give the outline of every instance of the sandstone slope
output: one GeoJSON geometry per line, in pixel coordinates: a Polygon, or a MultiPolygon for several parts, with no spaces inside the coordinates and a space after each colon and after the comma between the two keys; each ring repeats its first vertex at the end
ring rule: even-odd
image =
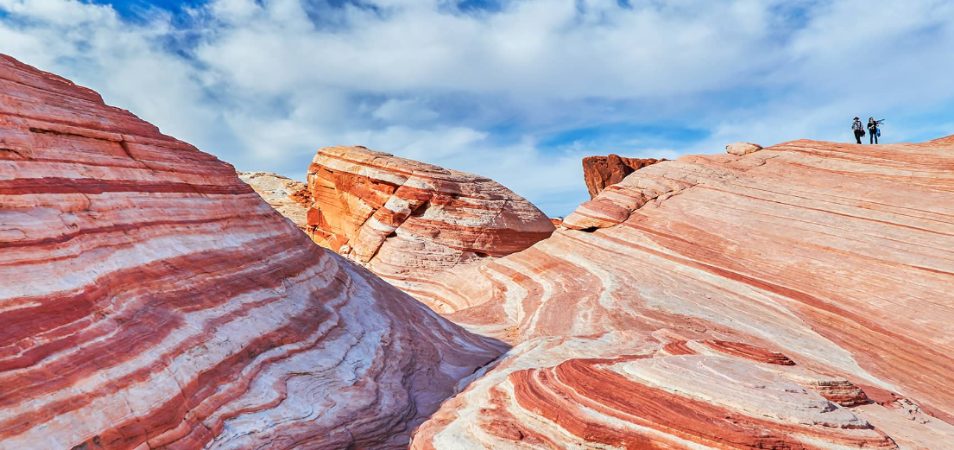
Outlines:
{"type": "Polygon", "coordinates": [[[313,244],[265,203],[223,163],[185,143],[160,134],[156,128],[125,111],[106,106],[98,94],[0,55],[0,448],[305,448],[394,447],[405,445],[412,429],[451,393],[459,379],[498,355],[500,346],[461,330],[359,267],[313,244]]]}
{"type": "MultiPolygon", "coordinates": [[[[359,147],[328,147],[318,151],[308,171],[308,184],[314,203],[308,214],[308,224],[312,227],[315,241],[363,264],[375,273],[410,294],[424,298],[436,298],[426,293],[435,288],[431,280],[433,275],[455,268],[481,264],[490,259],[520,251],[549,236],[554,230],[554,225],[538,208],[500,184],[487,178],[405,159],[359,147]]],[[[431,307],[441,310],[443,305],[432,302],[431,307]]]]}
{"type": "Polygon", "coordinates": [[[951,333],[954,304],[954,138],[920,144],[866,146],[800,140],[743,155],[691,156],[643,167],[569,215],[560,231],[526,250],[435,281],[447,287],[435,301],[449,305],[451,319],[517,344],[503,361],[446,404],[414,435],[413,448],[692,448],[696,445],[726,448],[948,448],[954,437],[954,340],[951,333]]]}

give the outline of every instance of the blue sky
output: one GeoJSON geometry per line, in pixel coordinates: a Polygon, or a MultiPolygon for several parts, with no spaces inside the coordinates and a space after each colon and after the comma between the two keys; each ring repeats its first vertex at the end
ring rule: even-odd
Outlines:
{"type": "Polygon", "coordinates": [[[766,145],[798,138],[848,140],[852,116],[886,118],[885,141],[918,141],[954,133],[954,2],[934,0],[877,3],[866,0],[678,0],[667,2],[643,0],[464,0],[136,0],[132,1],[0,0],[0,51],[100,91],[107,102],[131,110],[169,134],[188,141],[244,170],[268,170],[301,179],[316,148],[329,145],[360,145],[498,179],[554,216],[565,215],[586,198],[580,165],[583,155],[616,153],[633,156],[674,158],[685,153],[719,153],[726,143],[744,140],[766,145]]]}

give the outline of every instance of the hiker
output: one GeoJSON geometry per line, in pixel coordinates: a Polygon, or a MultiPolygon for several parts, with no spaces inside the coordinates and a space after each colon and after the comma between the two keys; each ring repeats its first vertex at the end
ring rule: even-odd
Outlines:
{"type": "Polygon", "coordinates": [[[861,137],[865,135],[864,127],[859,117],[854,117],[854,120],[852,124],[852,128],[857,144],[862,144],[861,137]]]}
{"type": "Polygon", "coordinates": [[[867,126],[869,134],[869,144],[878,144],[878,139],[880,136],[880,124],[885,120],[875,120],[874,117],[870,117],[867,126]]]}

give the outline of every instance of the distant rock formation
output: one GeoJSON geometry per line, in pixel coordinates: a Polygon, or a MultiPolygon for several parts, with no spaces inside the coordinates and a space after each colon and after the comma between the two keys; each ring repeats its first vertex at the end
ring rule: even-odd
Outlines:
{"type": "Polygon", "coordinates": [[[641,168],[577,209],[554,235],[524,251],[491,261],[475,270],[446,274],[435,281],[446,287],[438,299],[456,322],[515,344],[505,358],[449,401],[416,432],[411,448],[685,448],[692,445],[727,448],[947,448],[954,439],[954,344],[950,332],[954,309],[954,140],[948,138],[921,144],[868,146],[802,140],[737,155],[690,156],[641,168]]]}
{"type": "MultiPolygon", "coordinates": [[[[489,258],[505,256],[520,251],[549,236],[555,230],[551,220],[532,204],[495,181],[482,177],[401,158],[360,147],[328,147],[318,151],[309,168],[307,178],[313,201],[307,220],[317,242],[363,264],[389,282],[414,295],[433,289],[432,276],[449,269],[484,262],[489,258]]],[[[438,304],[430,304],[437,309],[443,308],[438,304]]]]}
{"type": "Polygon", "coordinates": [[[761,145],[752,143],[744,142],[737,142],[726,145],[726,153],[738,156],[743,156],[747,154],[755,152],[762,149],[761,145]]]}
{"type": "Polygon", "coordinates": [[[614,153],[607,156],[593,156],[585,157],[582,162],[585,182],[591,198],[595,197],[606,188],[619,182],[636,170],[661,161],[657,159],[647,159],[622,157],[614,153]]]}
{"type": "Polygon", "coordinates": [[[501,345],[466,332],[352,263],[314,245],[237,178],[233,168],[181,141],[160,134],[157,128],[122,110],[105,105],[97,93],[0,55],[0,449],[269,448],[357,448],[406,446],[410,432],[451,394],[460,380],[501,353],[501,345]]]}
{"type": "Polygon", "coordinates": [[[268,203],[282,215],[290,220],[300,229],[310,236],[313,234],[307,223],[307,213],[312,203],[311,195],[305,183],[272,173],[264,172],[238,172],[239,179],[248,184],[268,203]]]}

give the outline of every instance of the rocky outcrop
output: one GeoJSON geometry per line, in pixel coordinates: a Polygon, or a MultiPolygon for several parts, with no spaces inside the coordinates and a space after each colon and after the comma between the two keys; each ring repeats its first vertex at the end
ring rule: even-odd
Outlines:
{"type": "Polygon", "coordinates": [[[657,159],[628,158],[613,154],[606,156],[593,156],[585,157],[582,162],[585,182],[591,198],[595,197],[606,188],[620,182],[633,171],[661,161],[657,159]]]}
{"type": "Polygon", "coordinates": [[[683,448],[695,445],[729,448],[944,448],[954,441],[954,392],[949,388],[954,367],[954,343],[948,333],[954,314],[954,165],[954,140],[944,139],[922,144],[866,146],[800,140],[741,155],[690,156],[643,167],[580,207],[553,236],[524,251],[489,262],[478,269],[441,276],[442,298],[453,320],[516,345],[499,364],[483,373],[417,431],[412,448],[453,448],[564,447],[683,448]]]}
{"type": "Polygon", "coordinates": [[[311,195],[305,183],[275,174],[266,172],[238,172],[239,178],[246,183],[270,205],[283,216],[289,219],[300,229],[310,236],[314,234],[307,223],[307,213],[312,203],[311,195]]]}
{"type": "MultiPolygon", "coordinates": [[[[551,220],[532,204],[498,183],[486,178],[405,159],[359,147],[328,147],[318,151],[309,169],[308,183],[314,202],[308,213],[308,224],[312,227],[317,242],[363,264],[384,279],[415,296],[441,287],[433,284],[432,277],[451,268],[482,264],[490,258],[499,257],[523,250],[550,235],[555,230],[551,220]]],[[[440,310],[442,305],[430,304],[440,310]]]]}
{"type": "Polygon", "coordinates": [[[752,143],[744,142],[737,142],[726,145],[726,152],[731,155],[742,156],[752,153],[762,149],[761,145],[752,143]]]}
{"type": "Polygon", "coordinates": [[[237,178],[233,168],[183,142],[170,138],[126,111],[106,106],[95,92],[0,55],[0,387],[0,447],[24,449],[173,448],[335,448],[399,447],[406,444],[410,432],[451,393],[459,380],[498,355],[500,345],[465,332],[361,268],[314,245],[237,178]]]}

